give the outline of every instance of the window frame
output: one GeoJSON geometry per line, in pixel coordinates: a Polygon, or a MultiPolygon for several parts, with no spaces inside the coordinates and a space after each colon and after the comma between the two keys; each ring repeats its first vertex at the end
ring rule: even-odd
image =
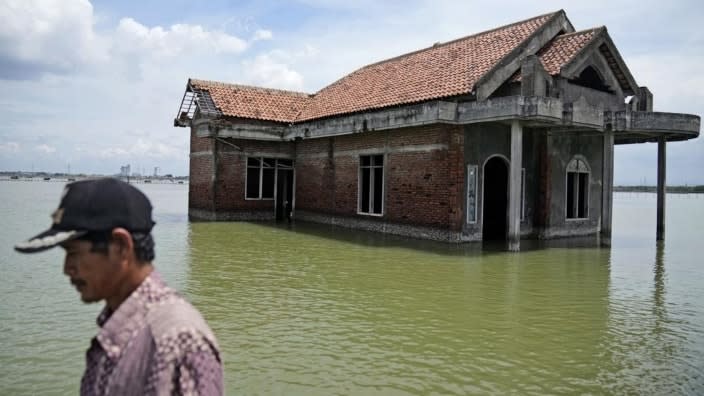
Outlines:
{"type": "Polygon", "coordinates": [[[590,209],[589,198],[590,200],[591,169],[585,157],[580,155],[572,158],[567,164],[565,174],[565,221],[583,221],[589,219],[590,209]],[[570,207],[569,202],[570,188],[573,188],[572,196],[573,196],[572,208],[574,215],[570,218],[570,207]],[[586,175],[585,191],[581,190],[580,175],[586,175]],[[579,217],[580,203],[583,205],[584,211],[583,217],[579,217]],[[570,174],[576,175],[571,184],[569,182],[570,178],[570,174]]]}
{"type": "Polygon", "coordinates": [[[380,217],[384,216],[385,210],[385,191],[386,169],[387,158],[385,154],[381,153],[377,153],[375,154],[371,154],[359,155],[358,160],[358,190],[357,215],[380,217]],[[382,171],[380,213],[374,213],[373,210],[375,201],[374,200],[375,192],[374,188],[375,184],[375,174],[374,170],[380,168],[382,171]],[[364,169],[369,169],[369,203],[368,203],[370,211],[366,212],[362,211],[363,197],[363,173],[364,169]],[[382,161],[382,165],[377,165],[373,162],[375,157],[381,157],[382,161]],[[363,158],[369,158],[369,165],[363,165],[363,158]]]}
{"type": "Polygon", "coordinates": [[[252,201],[272,201],[276,199],[276,189],[278,168],[287,169],[292,169],[296,166],[292,159],[260,156],[246,156],[245,165],[245,177],[244,194],[245,200],[252,201]],[[274,173],[272,192],[272,197],[263,197],[264,187],[264,169],[272,169],[274,173]],[[250,176],[249,171],[251,169],[258,169],[258,193],[256,197],[249,197],[249,180],[250,176]],[[259,163],[259,167],[251,166],[249,165],[250,159],[256,159],[259,163]],[[279,165],[280,160],[290,161],[292,165],[279,165]],[[265,161],[273,162],[273,167],[265,167],[265,161]]]}

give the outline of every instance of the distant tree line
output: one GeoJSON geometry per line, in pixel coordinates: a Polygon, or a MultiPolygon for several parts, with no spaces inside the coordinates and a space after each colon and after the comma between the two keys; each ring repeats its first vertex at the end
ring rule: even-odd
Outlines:
{"type": "MultiPolygon", "coordinates": [[[[704,193],[704,185],[699,185],[695,186],[666,186],[666,193],[704,193]]],[[[642,185],[640,186],[614,186],[613,190],[616,192],[643,192],[656,193],[656,186],[646,186],[642,185]]]]}

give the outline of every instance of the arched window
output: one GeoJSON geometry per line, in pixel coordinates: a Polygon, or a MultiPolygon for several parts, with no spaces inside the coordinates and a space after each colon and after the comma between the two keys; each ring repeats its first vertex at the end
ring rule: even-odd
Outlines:
{"type": "Polygon", "coordinates": [[[574,158],[568,163],[566,173],[566,219],[582,219],[588,217],[588,206],[590,171],[589,166],[583,158],[574,158]]]}

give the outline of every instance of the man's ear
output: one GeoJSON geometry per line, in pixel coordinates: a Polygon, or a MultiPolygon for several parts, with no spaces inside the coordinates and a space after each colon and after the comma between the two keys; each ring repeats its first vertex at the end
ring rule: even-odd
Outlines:
{"type": "Polygon", "coordinates": [[[115,245],[117,249],[119,255],[122,260],[129,259],[133,255],[134,249],[134,242],[130,232],[123,228],[114,228],[111,233],[111,238],[115,245]]]}

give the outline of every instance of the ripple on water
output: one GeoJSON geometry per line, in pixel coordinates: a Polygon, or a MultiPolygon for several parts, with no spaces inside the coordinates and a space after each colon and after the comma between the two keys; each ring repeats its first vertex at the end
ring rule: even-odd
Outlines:
{"type": "MultiPolygon", "coordinates": [[[[168,282],[184,292],[204,314],[219,338],[225,363],[227,388],[229,394],[265,394],[343,395],[356,394],[413,395],[440,394],[700,394],[704,386],[704,286],[700,283],[704,270],[692,253],[697,245],[678,246],[694,239],[686,236],[662,248],[652,243],[651,228],[644,237],[640,226],[628,228],[628,218],[638,216],[615,206],[613,249],[603,249],[579,243],[565,243],[508,254],[492,247],[443,245],[326,227],[236,223],[187,223],[176,207],[158,203],[157,266],[168,282]],[[619,220],[628,233],[619,237],[619,220]]],[[[100,306],[83,306],[58,269],[59,255],[26,257],[0,251],[3,274],[0,326],[0,394],[76,394],[88,340],[95,333],[94,319],[100,306]]],[[[173,191],[152,185],[158,200],[172,195],[173,191]]],[[[683,208],[692,217],[699,209],[683,208]]],[[[19,221],[6,229],[23,228],[19,221]]],[[[53,194],[46,213],[55,205],[53,194]]]]}

